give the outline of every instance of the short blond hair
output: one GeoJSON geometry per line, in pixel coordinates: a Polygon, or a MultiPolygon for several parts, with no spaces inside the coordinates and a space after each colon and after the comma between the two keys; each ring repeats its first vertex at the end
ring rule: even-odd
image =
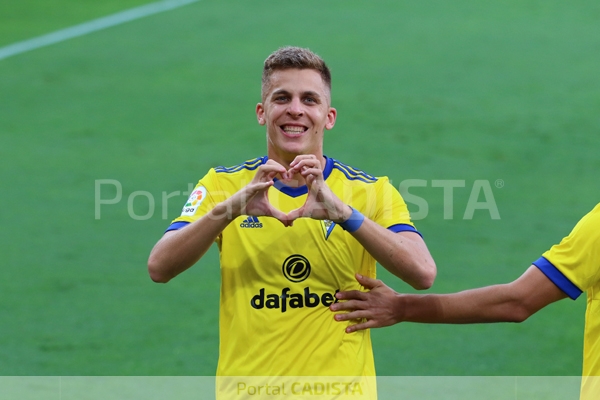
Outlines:
{"type": "Polygon", "coordinates": [[[268,56],[264,63],[262,78],[261,95],[263,101],[268,91],[268,87],[270,82],[270,78],[274,71],[289,69],[311,69],[317,71],[321,76],[329,91],[331,91],[331,74],[328,67],[322,58],[307,48],[288,46],[279,49],[268,56]]]}

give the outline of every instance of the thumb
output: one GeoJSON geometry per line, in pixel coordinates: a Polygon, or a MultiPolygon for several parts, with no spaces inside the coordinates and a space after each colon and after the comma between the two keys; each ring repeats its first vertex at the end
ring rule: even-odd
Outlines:
{"type": "Polygon", "coordinates": [[[303,215],[305,207],[303,205],[302,207],[295,209],[287,213],[287,217],[289,221],[293,221],[299,218],[303,215]]]}
{"type": "Polygon", "coordinates": [[[375,279],[370,278],[357,273],[355,276],[356,276],[356,280],[365,288],[370,290],[374,288],[379,285],[379,281],[375,279]]]}
{"type": "Polygon", "coordinates": [[[263,182],[258,182],[250,183],[247,187],[249,190],[249,195],[253,195],[260,191],[267,189],[274,184],[273,181],[265,181],[263,182]]]}

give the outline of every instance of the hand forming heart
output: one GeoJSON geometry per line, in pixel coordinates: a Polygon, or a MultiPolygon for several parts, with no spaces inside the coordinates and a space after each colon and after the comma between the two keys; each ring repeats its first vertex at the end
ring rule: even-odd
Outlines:
{"type": "Polygon", "coordinates": [[[290,169],[286,170],[283,166],[273,160],[269,160],[259,168],[253,180],[245,187],[229,199],[233,216],[245,215],[260,216],[270,216],[276,218],[286,226],[291,226],[295,219],[305,217],[320,220],[328,219],[338,223],[347,220],[352,212],[349,206],[343,203],[331,190],[325,182],[320,161],[313,155],[301,155],[296,157],[290,165],[290,169]],[[274,183],[274,178],[278,173],[284,181],[292,178],[299,173],[304,179],[308,188],[308,195],[304,205],[286,214],[271,205],[268,199],[268,190],[274,183]]]}

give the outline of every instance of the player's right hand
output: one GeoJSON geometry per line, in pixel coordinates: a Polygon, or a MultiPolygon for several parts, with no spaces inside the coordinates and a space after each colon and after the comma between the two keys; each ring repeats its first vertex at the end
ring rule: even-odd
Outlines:
{"type": "Polygon", "coordinates": [[[274,183],[274,178],[278,173],[285,177],[288,173],[284,167],[275,161],[269,159],[266,163],[260,166],[251,182],[227,200],[232,219],[241,215],[262,216],[268,216],[276,218],[286,226],[291,225],[286,214],[271,205],[268,198],[268,190],[274,183]]]}

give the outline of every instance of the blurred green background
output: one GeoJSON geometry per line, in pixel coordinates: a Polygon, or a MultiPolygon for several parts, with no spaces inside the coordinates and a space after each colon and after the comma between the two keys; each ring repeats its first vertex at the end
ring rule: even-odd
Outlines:
{"type": "MultiPolygon", "coordinates": [[[[422,179],[427,186],[409,188],[429,205],[426,217],[416,221],[438,265],[438,278],[430,292],[447,292],[514,280],[549,247],[560,240],[598,201],[600,79],[600,5],[597,1],[513,0],[482,2],[472,0],[442,1],[227,1],[202,0],[196,3],[0,60],[0,154],[3,189],[0,217],[4,234],[0,244],[0,375],[214,375],[218,354],[219,267],[216,247],[195,266],[165,286],[152,283],[145,268],[149,251],[181,209],[188,189],[213,165],[233,165],[265,153],[264,129],[256,123],[254,108],[259,99],[262,61],[274,50],[285,45],[307,46],[325,58],[333,72],[333,104],[338,110],[337,126],[326,134],[325,153],[376,176],[388,175],[397,188],[408,179],[422,179]],[[501,218],[494,221],[487,210],[476,210],[473,219],[462,219],[475,180],[488,180],[501,218]],[[466,187],[453,189],[453,219],[445,219],[443,189],[432,186],[432,180],[464,180],[466,187]],[[102,205],[96,218],[97,195],[106,200],[118,195],[115,185],[97,183],[103,179],[117,181],[123,192],[119,203],[102,205]]],[[[461,326],[402,324],[372,332],[378,374],[450,376],[579,375],[581,371],[585,298],[561,301],[522,323],[461,326]]],[[[146,3],[142,0],[98,1],[84,0],[0,1],[0,47],[146,3]]],[[[379,276],[399,291],[413,291],[379,267],[379,276]]],[[[411,211],[420,212],[418,205],[409,203],[411,211]]]]}

